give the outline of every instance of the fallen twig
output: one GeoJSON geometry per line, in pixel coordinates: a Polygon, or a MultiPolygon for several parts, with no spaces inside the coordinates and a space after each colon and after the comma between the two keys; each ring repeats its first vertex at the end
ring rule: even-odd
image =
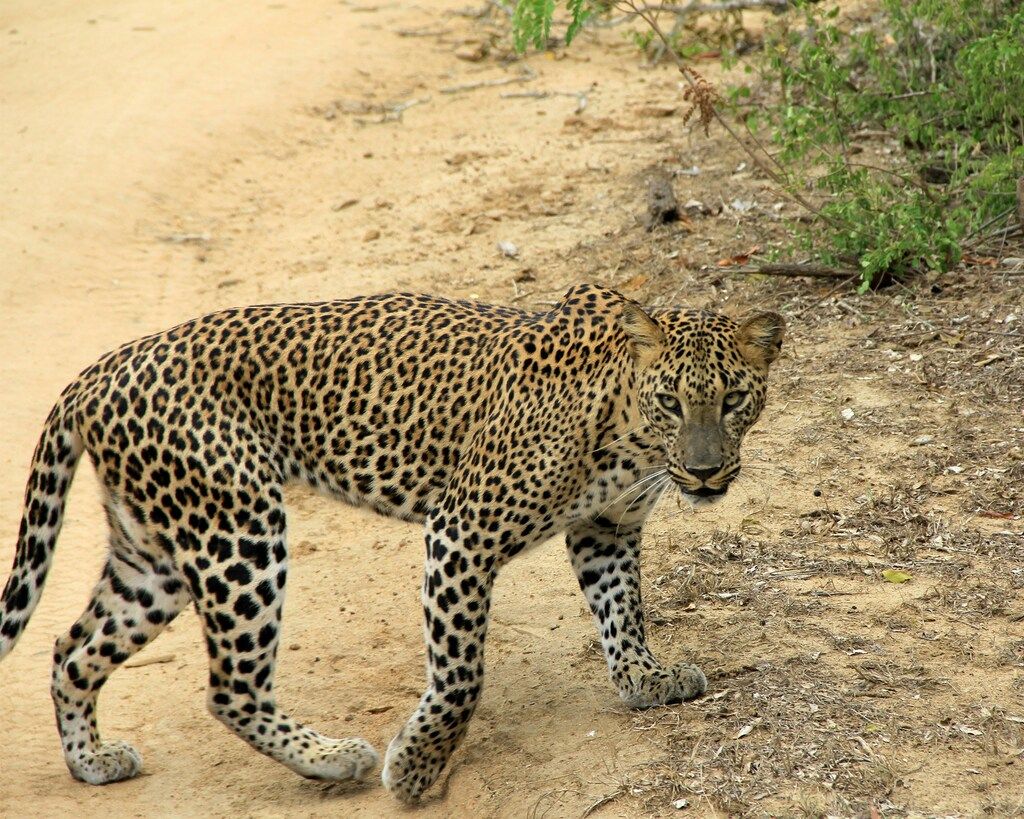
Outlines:
{"type": "Polygon", "coordinates": [[[128,662],[123,666],[126,668],[138,668],[150,665],[168,663],[176,660],[176,654],[168,654],[158,655],[151,657],[128,662]]]}
{"type": "Polygon", "coordinates": [[[584,819],[603,806],[619,797],[624,792],[621,788],[603,796],[586,808],[581,815],[581,819],[584,819]]]}
{"type": "Polygon", "coordinates": [[[197,243],[205,243],[211,241],[211,235],[205,231],[201,233],[182,233],[172,234],[160,237],[160,240],[174,244],[197,243]]]}
{"type": "Polygon", "coordinates": [[[373,124],[382,124],[390,122],[398,122],[402,120],[403,113],[410,108],[430,101],[430,97],[416,98],[389,106],[380,106],[381,116],[379,120],[367,120],[357,117],[352,120],[360,125],[373,124]]]}
{"type": "Polygon", "coordinates": [[[826,279],[851,279],[860,275],[857,271],[835,268],[821,265],[797,263],[777,263],[751,267],[736,268],[727,272],[738,274],[755,274],[784,277],[804,277],[826,279]]]}
{"type": "Polygon", "coordinates": [[[694,0],[684,5],[658,4],[645,5],[639,8],[645,12],[663,12],[680,16],[731,11],[768,8],[782,12],[790,6],[789,0],[720,0],[720,2],[701,3],[694,0]]]}
{"type": "Polygon", "coordinates": [[[454,86],[450,86],[440,89],[441,93],[449,95],[459,93],[476,90],[483,88],[504,86],[506,85],[529,82],[536,78],[536,73],[527,66],[521,75],[514,77],[483,81],[454,86]]]}
{"type": "Polygon", "coordinates": [[[843,278],[822,297],[814,301],[795,314],[797,318],[801,317],[812,310],[824,303],[845,288],[849,286],[859,277],[860,273],[852,273],[849,277],[843,278]]]}
{"type": "Polygon", "coordinates": [[[545,99],[556,96],[562,96],[575,98],[577,102],[575,113],[578,114],[585,110],[588,104],[588,97],[587,92],[536,91],[530,91],[528,92],[504,92],[499,96],[503,99],[513,99],[517,98],[526,99],[545,99]]]}
{"type": "Polygon", "coordinates": [[[410,28],[401,28],[395,30],[395,34],[401,37],[439,37],[450,33],[450,29],[446,28],[422,28],[418,29],[410,28]]]}

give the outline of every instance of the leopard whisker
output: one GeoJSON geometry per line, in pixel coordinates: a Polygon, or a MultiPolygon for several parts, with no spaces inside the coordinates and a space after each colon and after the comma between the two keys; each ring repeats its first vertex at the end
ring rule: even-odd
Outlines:
{"type": "Polygon", "coordinates": [[[599,511],[597,516],[599,517],[612,506],[643,485],[648,483],[662,476],[667,472],[667,468],[663,467],[660,470],[640,478],[628,487],[619,495],[607,504],[599,511]]]}
{"type": "MultiPolygon", "coordinates": [[[[658,496],[652,506],[652,509],[659,502],[667,487],[672,481],[671,475],[668,475],[661,480],[650,485],[635,499],[628,505],[624,513],[625,514],[644,498],[653,492],[658,492],[658,496]]],[[[615,536],[617,539],[622,524],[621,516],[616,528],[615,536]]]]}

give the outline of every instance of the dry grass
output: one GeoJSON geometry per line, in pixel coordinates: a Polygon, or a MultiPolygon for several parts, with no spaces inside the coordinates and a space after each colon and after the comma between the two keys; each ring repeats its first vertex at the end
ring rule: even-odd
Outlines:
{"type": "MultiPolygon", "coordinates": [[[[756,304],[781,310],[790,317],[790,340],[774,384],[771,434],[747,446],[744,477],[736,488],[744,512],[708,535],[705,523],[668,518],[648,536],[646,597],[653,638],[663,652],[700,661],[710,677],[710,694],[683,708],[656,709],[635,717],[634,730],[661,747],[661,762],[631,771],[612,803],[634,798],[647,814],[676,814],[676,803],[697,814],[786,816],[1021,815],[1024,786],[1024,517],[1024,329],[1024,280],[968,268],[937,281],[857,299],[801,283],[732,278],[680,242],[685,227],[653,233],[641,244],[617,235],[587,249],[592,266],[613,257],[626,285],[642,282],[631,295],[658,303],[699,292],[710,307],[756,304]],[[665,275],[673,253],[688,256],[685,270],[665,275]],[[887,583],[885,571],[895,569],[910,576],[906,583],[887,583]]],[[[769,244],[779,225],[738,218],[718,247],[769,244]]]]}

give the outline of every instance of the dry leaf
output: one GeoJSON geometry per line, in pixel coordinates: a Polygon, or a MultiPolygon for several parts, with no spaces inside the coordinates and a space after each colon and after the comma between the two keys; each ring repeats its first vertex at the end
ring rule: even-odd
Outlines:
{"type": "Polygon", "coordinates": [[[748,251],[729,257],[718,260],[716,264],[720,267],[726,267],[742,265],[746,264],[750,259],[754,255],[761,250],[760,245],[754,245],[748,251]]]}
{"type": "Polygon", "coordinates": [[[912,575],[904,571],[895,569],[887,569],[882,571],[882,575],[885,581],[890,583],[899,584],[904,583],[912,579],[912,575]]]}

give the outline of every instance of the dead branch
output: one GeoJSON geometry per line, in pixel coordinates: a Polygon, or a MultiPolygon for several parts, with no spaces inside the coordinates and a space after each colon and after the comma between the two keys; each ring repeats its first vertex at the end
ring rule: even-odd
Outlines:
{"type": "Polygon", "coordinates": [[[587,91],[574,92],[556,91],[525,91],[523,92],[504,92],[499,95],[503,99],[546,99],[557,96],[561,96],[575,98],[577,102],[575,113],[580,114],[585,110],[589,102],[587,91]]]}
{"type": "Polygon", "coordinates": [[[149,657],[145,657],[126,663],[124,668],[139,668],[156,664],[163,664],[171,662],[176,659],[176,654],[171,653],[149,657]]]}
{"type": "Polygon", "coordinates": [[[440,89],[441,93],[449,95],[491,87],[498,87],[513,84],[524,83],[529,82],[536,78],[536,73],[527,66],[520,76],[491,80],[454,86],[445,87],[440,89]]]}
{"type": "Polygon", "coordinates": [[[643,5],[639,11],[650,12],[663,12],[680,16],[715,13],[741,10],[768,9],[778,12],[786,10],[790,5],[790,0],[720,0],[720,2],[702,3],[694,1],[683,5],[659,4],[643,5]]]}
{"type": "Polygon", "coordinates": [[[858,271],[813,264],[791,263],[777,263],[751,267],[746,267],[733,269],[727,272],[738,274],[755,274],[784,277],[804,277],[824,279],[851,279],[860,275],[858,271]]]}

